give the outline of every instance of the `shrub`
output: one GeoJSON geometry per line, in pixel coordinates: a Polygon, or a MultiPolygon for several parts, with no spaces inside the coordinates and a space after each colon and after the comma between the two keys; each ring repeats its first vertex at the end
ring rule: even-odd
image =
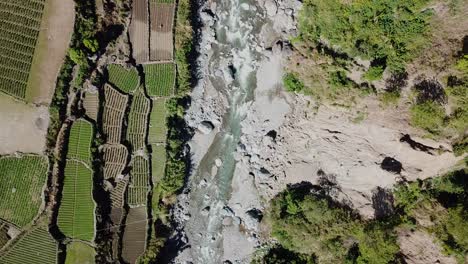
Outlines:
{"type": "Polygon", "coordinates": [[[412,125],[426,130],[431,133],[436,135],[440,133],[441,131],[445,116],[445,112],[443,107],[434,102],[428,101],[423,103],[414,105],[411,107],[410,112],[411,123],[412,125]]]}
{"type": "Polygon", "coordinates": [[[283,78],[283,83],[287,91],[292,92],[299,92],[303,90],[304,89],[304,85],[303,83],[295,74],[291,73],[287,73],[283,78]]]}
{"type": "Polygon", "coordinates": [[[387,106],[394,105],[398,104],[398,102],[400,98],[400,93],[397,91],[393,91],[389,92],[385,92],[380,95],[380,100],[385,107],[387,106]]]}
{"type": "Polygon", "coordinates": [[[382,77],[384,70],[383,66],[371,66],[367,72],[363,75],[363,78],[369,81],[373,81],[380,80],[382,77]]]}
{"type": "Polygon", "coordinates": [[[464,55],[463,57],[458,60],[456,67],[457,69],[466,74],[468,74],[468,55],[464,55]]]}

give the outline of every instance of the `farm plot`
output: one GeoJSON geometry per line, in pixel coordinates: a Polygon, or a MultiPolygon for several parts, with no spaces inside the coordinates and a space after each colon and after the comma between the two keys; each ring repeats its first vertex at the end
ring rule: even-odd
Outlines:
{"type": "Polygon", "coordinates": [[[125,229],[124,231],[122,245],[122,258],[128,263],[137,263],[138,258],[144,253],[146,245],[147,223],[147,210],[145,206],[141,206],[143,207],[130,208],[127,216],[125,229]]]}
{"type": "Polygon", "coordinates": [[[69,160],[66,165],[64,175],[64,179],[61,203],[58,214],[58,226],[62,233],[68,237],[81,240],[92,241],[94,236],[94,210],[95,206],[92,193],[93,187],[93,178],[92,171],[86,167],[80,162],[69,160]]]}
{"type": "Polygon", "coordinates": [[[133,66],[128,69],[121,65],[115,64],[111,64],[107,67],[109,79],[109,82],[114,85],[124,93],[133,93],[139,86],[139,75],[137,71],[133,66]]]}
{"type": "Polygon", "coordinates": [[[120,144],[111,144],[113,145],[106,144],[103,148],[103,159],[104,163],[103,170],[104,178],[107,179],[115,178],[120,175],[125,167],[127,160],[128,155],[128,151],[126,147],[120,144]]]}
{"type": "Polygon", "coordinates": [[[162,143],[166,142],[167,132],[167,126],[166,121],[167,117],[166,104],[166,98],[160,98],[158,99],[154,99],[152,109],[150,115],[149,129],[148,136],[148,144],[162,143]]]}
{"type": "Polygon", "coordinates": [[[122,208],[111,208],[110,216],[113,226],[109,229],[112,233],[112,255],[114,259],[118,259],[120,255],[119,253],[120,241],[120,225],[122,221],[122,218],[124,214],[124,209],[122,208]]]}
{"type": "Polygon", "coordinates": [[[8,0],[0,0],[0,91],[23,100],[25,99],[28,85],[28,81],[35,49],[40,30],[43,12],[45,4],[45,0],[25,0],[18,4],[17,2],[8,0]]]}
{"type": "Polygon", "coordinates": [[[159,144],[155,145],[152,145],[152,152],[151,156],[152,168],[152,180],[154,185],[155,185],[160,182],[163,178],[165,174],[166,159],[166,148],[165,144],[159,144]]]}
{"type": "Polygon", "coordinates": [[[150,1],[149,7],[150,9],[150,61],[167,61],[173,59],[173,25],[175,9],[175,4],[159,1],[150,1]]]}
{"type": "Polygon", "coordinates": [[[28,233],[15,242],[4,254],[0,255],[0,263],[5,264],[46,264],[44,263],[51,264],[57,263],[57,243],[49,234],[46,230],[36,227],[28,233]]]}
{"type": "Polygon", "coordinates": [[[169,96],[173,95],[174,91],[175,83],[175,67],[174,63],[158,63],[154,64],[147,64],[143,67],[145,75],[145,83],[148,95],[152,97],[160,97],[169,96]]]}
{"type": "Polygon", "coordinates": [[[126,188],[128,183],[128,179],[123,179],[117,181],[115,186],[110,193],[111,205],[112,208],[122,208],[124,205],[124,196],[126,188]]]}
{"type": "Polygon", "coordinates": [[[133,56],[137,63],[140,64],[149,61],[149,23],[148,4],[147,0],[134,0],[133,3],[132,14],[132,18],[131,23],[129,29],[130,40],[132,44],[133,50],[133,56]]]}
{"type": "Polygon", "coordinates": [[[21,157],[0,157],[0,218],[12,223],[20,227],[22,227],[31,222],[37,214],[42,203],[42,194],[43,188],[46,182],[48,166],[48,161],[46,157],[29,155],[21,157]]]}
{"type": "Polygon", "coordinates": [[[133,153],[138,150],[144,149],[146,145],[145,140],[146,140],[147,126],[147,121],[150,109],[150,100],[146,97],[142,88],[140,88],[137,92],[133,98],[130,110],[129,117],[127,132],[127,138],[132,146],[133,153]]]}
{"type": "Polygon", "coordinates": [[[97,121],[98,117],[99,107],[99,95],[98,91],[87,91],[83,93],[83,97],[82,102],[83,100],[83,106],[85,110],[86,115],[90,118],[95,121],[97,121]]]}
{"type": "Polygon", "coordinates": [[[128,96],[121,93],[114,89],[109,85],[106,84],[104,89],[105,97],[105,101],[103,113],[103,131],[107,138],[107,143],[120,143],[122,131],[122,125],[128,100],[128,96]]]}
{"type": "Polygon", "coordinates": [[[82,242],[71,242],[71,243],[67,245],[66,254],[65,264],[93,264],[95,263],[95,259],[96,253],[93,247],[90,246],[82,242]]]}
{"type": "Polygon", "coordinates": [[[130,183],[128,188],[127,201],[129,206],[132,207],[143,206],[147,204],[147,199],[149,188],[149,178],[150,174],[149,165],[148,161],[144,158],[140,156],[136,156],[133,160],[131,174],[130,183]]]}
{"type": "Polygon", "coordinates": [[[72,159],[84,162],[90,165],[91,159],[91,153],[90,149],[94,131],[93,130],[93,125],[89,122],[83,119],[77,119],[72,125],[70,132],[68,144],[68,148],[67,159],[72,159]]]}
{"type": "Polygon", "coordinates": [[[7,223],[0,220],[0,249],[1,249],[7,244],[10,239],[10,238],[8,234],[9,226],[7,223]]]}

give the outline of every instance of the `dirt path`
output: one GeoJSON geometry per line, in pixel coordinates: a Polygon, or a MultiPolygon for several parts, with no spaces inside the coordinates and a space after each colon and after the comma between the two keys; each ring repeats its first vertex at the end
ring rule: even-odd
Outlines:
{"type": "Polygon", "coordinates": [[[53,95],[55,87],[55,82],[64,58],[68,49],[73,30],[75,18],[75,8],[73,0],[48,0],[44,12],[40,33],[33,60],[33,64],[31,70],[26,97],[26,101],[32,103],[49,105],[53,95]]]}

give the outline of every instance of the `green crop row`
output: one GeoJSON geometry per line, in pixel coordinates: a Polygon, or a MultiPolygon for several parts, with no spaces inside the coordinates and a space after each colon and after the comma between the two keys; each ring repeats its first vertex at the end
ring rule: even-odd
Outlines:
{"type": "Polygon", "coordinates": [[[25,100],[28,80],[35,48],[39,34],[45,0],[25,0],[20,3],[4,0],[0,0],[0,38],[0,91],[20,99],[25,100]]]}
{"type": "Polygon", "coordinates": [[[161,98],[153,100],[153,106],[150,115],[150,120],[148,138],[149,144],[162,143],[166,142],[167,132],[167,125],[166,121],[167,117],[166,103],[166,99],[161,98]]]}
{"type": "Polygon", "coordinates": [[[66,165],[64,175],[64,179],[62,197],[58,215],[58,226],[64,235],[71,238],[92,241],[94,236],[94,213],[95,207],[92,194],[93,186],[93,178],[92,171],[86,167],[80,162],[72,160],[68,160],[66,165]]]}
{"type": "Polygon", "coordinates": [[[68,147],[67,159],[73,159],[85,162],[89,164],[91,159],[91,154],[90,149],[93,136],[93,127],[91,123],[83,119],[79,119],[73,123],[70,133],[68,147]]]}
{"type": "Polygon", "coordinates": [[[128,190],[128,204],[131,206],[137,206],[146,205],[147,198],[147,194],[149,189],[149,173],[150,173],[148,161],[144,158],[140,156],[136,156],[133,161],[131,174],[130,183],[128,190]]]}
{"type": "Polygon", "coordinates": [[[138,88],[139,84],[139,76],[137,71],[135,68],[127,69],[121,65],[115,64],[109,64],[107,70],[108,70],[109,82],[114,85],[122,91],[126,93],[132,93],[138,88]]]}
{"type": "Polygon", "coordinates": [[[173,95],[174,91],[175,81],[175,65],[172,63],[162,63],[160,64],[150,64],[144,65],[145,83],[148,95],[152,97],[158,97],[169,96],[173,95]]]}
{"type": "Polygon", "coordinates": [[[147,121],[148,115],[150,108],[150,102],[148,98],[144,94],[143,89],[139,89],[139,91],[135,95],[132,102],[129,115],[129,120],[127,134],[127,138],[131,144],[134,151],[145,147],[145,142],[147,126],[147,121]]]}
{"type": "Polygon", "coordinates": [[[42,202],[42,190],[46,181],[47,175],[48,163],[46,157],[36,156],[25,156],[20,158],[14,157],[5,157],[0,159],[0,218],[10,222],[20,227],[25,225],[32,221],[37,214],[42,202]]]}
{"type": "Polygon", "coordinates": [[[35,228],[29,233],[28,233],[14,244],[12,246],[6,253],[0,256],[0,263],[5,264],[22,264],[26,263],[31,264],[53,264],[57,262],[57,244],[47,231],[41,228],[35,228]]]}

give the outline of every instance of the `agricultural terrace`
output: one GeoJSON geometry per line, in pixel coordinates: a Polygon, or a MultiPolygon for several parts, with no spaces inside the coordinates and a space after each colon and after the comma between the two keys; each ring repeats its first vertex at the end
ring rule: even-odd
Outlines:
{"type": "Polygon", "coordinates": [[[92,171],[80,162],[72,160],[68,160],[65,167],[62,197],[58,215],[58,226],[62,233],[68,237],[81,240],[92,241],[94,236],[94,215],[95,205],[93,199],[93,176],[92,171]]]}
{"type": "Polygon", "coordinates": [[[95,263],[95,259],[96,253],[93,247],[90,246],[82,242],[72,242],[66,246],[66,255],[65,264],[93,264],[95,263]]]}
{"type": "Polygon", "coordinates": [[[122,208],[124,204],[123,199],[124,201],[124,196],[128,181],[127,179],[123,179],[116,182],[116,185],[110,193],[111,207],[114,208],[122,208]]]}
{"type": "Polygon", "coordinates": [[[90,165],[91,157],[91,152],[90,150],[93,137],[93,125],[89,122],[83,119],[77,119],[72,125],[70,132],[68,144],[68,148],[67,159],[72,159],[84,162],[90,165]]]}
{"type": "Polygon", "coordinates": [[[147,205],[147,198],[149,187],[149,177],[150,173],[149,168],[149,162],[144,158],[140,156],[136,156],[133,160],[132,167],[130,182],[128,190],[128,196],[127,194],[128,203],[131,207],[142,206],[147,205]]]}
{"type": "Polygon", "coordinates": [[[173,39],[173,27],[175,8],[175,4],[171,1],[156,1],[150,0],[149,7],[151,24],[150,25],[150,61],[168,61],[173,59],[173,50],[174,46],[173,39]]]}
{"type": "Polygon", "coordinates": [[[152,97],[158,97],[171,96],[174,92],[176,71],[175,73],[175,63],[157,63],[155,64],[147,64],[143,66],[144,71],[145,75],[145,83],[148,95],[152,97]]]}
{"type": "Polygon", "coordinates": [[[138,64],[140,64],[149,61],[149,23],[148,4],[147,0],[134,0],[132,10],[132,18],[131,23],[129,29],[129,34],[133,49],[133,56],[138,64]]]}
{"type": "Polygon", "coordinates": [[[129,67],[127,70],[124,66],[117,64],[111,64],[107,67],[109,82],[114,85],[124,93],[133,93],[139,86],[139,75],[137,71],[134,67],[129,67]]]}
{"type": "Polygon", "coordinates": [[[115,178],[120,175],[125,167],[127,161],[128,151],[126,147],[120,144],[113,144],[111,145],[104,145],[103,150],[103,159],[104,163],[103,170],[104,178],[107,179],[115,178]]]}
{"type": "Polygon", "coordinates": [[[24,100],[26,96],[29,75],[31,68],[35,49],[41,26],[42,16],[45,5],[45,0],[24,0],[20,2],[8,0],[0,0],[0,91],[20,99],[24,100]]]}
{"type": "Polygon", "coordinates": [[[150,119],[148,137],[148,144],[162,143],[166,142],[167,132],[167,126],[166,121],[167,117],[166,102],[166,98],[161,98],[153,100],[153,106],[150,115],[150,119]]]}
{"type": "Polygon", "coordinates": [[[128,123],[127,134],[127,138],[132,146],[134,151],[139,150],[145,148],[146,144],[145,142],[147,130],[147,121],[151,105],[150,104],[150,100],[145,96],[143,88],[140,88],[136,93],[131,104],[128,123]]]}
{"type": "Polygon", "coordinates": [[[20,227],[24,226],[32,221],[38,213],[40,207],[42,203],[42,196],[43,188],[46,182],[48,167],[48,161],[46,157],[29,155],[21,157],[0,157],[0,218],[12,223],[20,227]]]}
{"type": "Polygon", "coordinates": [[[166,148],[165,144],[157,144],[151,146],[152,148],[151,160],[152,164],[152,176],[153,184],[155,185],[160,182],[163,178],[165,174],[166,158],[166,148]]]}
{"type": "Polygon", "coordinates": [[[99,107],[99,93],[96,91],[90,92],[92,91],[87,91],[83,93],[83,99],[82,97],[83,105],[86,115],[90,118],[95,121],[97,121],[98,117],[99,107]]]}
{"type": "Polygon", "coordinates": [[[103,113],[103,131],[107,138],[106,139],[108,143],[120,143],[122,131],[122,125],[128,100],[128,96],[121,93],[114,89],[109,85],[106,84],[104,88],[105,98],[104,108],[103,113]]]}
{"type": "Polygon", "coordinates": [[[145,206],[134,208],[130,208],[126,220],[126,226],[130,227],[125,230],[122,240],[122,256],[123,260],[127,263],[137,263],[138,258],[144,253],[146,247],[147,223],[147,210],[145,206]]]}
{"type": "Polygon", "coordinates": [[[10,239],[8,234],[9,228],[9,224],[5,222],[0,220],[0,249],[4,247],[8,242],[10,239]]]}
{"type": "Polygon", "coordinates": [[[4,254],[0,255],[0,263],[5,264],[52,264],[57,263],[57,243],[46,230],[36,227],[14,243],[4,254]]]}

